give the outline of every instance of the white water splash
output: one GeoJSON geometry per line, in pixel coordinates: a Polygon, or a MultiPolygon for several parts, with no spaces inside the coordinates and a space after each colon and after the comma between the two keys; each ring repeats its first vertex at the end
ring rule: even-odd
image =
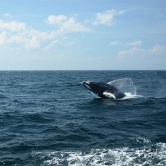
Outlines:
{"type": "Polygon", "coordinates": [[[83,166],[87,165],[92,166],[104,166],[108,165],[115,166],[125,166],[129,165],[140,166],[149,166],[153,165],[158,166],[165,166],[166,164],[166,143],[159,143],[155,144],[147,144],[146,146],[133,148],[126,147],[109,149],[91,149],[90,151],[86,152],[77,151],[73,152],[67,151],[60,151],[40,153],[36,153],[34,157],[40,156],[40,160],[42,160],[42,164],[48,166],[54,165],[61,166],[83,166]]]}
{"type": "Polygon", "coordinates": [[[136,87],[133,82],[131,78],[124,78],[120,79],[114,80],[108,83],[108,84],[112,85],[118,89],[126,95],[124,98],[120,99],[115,99],[118,100],[124,100],[137,98],[144,97],[140,95],[137,95],[136,88],[136,87]]]}
{"type": "Polygon", "coordinates": [[[114,80],[108,83],[108,84],[112,85],[118,89],[122,92],[126,94],[131,94],[132,96],[136,95],[136,88],[131,78],[124,78],[120,79],[114,80]]]}

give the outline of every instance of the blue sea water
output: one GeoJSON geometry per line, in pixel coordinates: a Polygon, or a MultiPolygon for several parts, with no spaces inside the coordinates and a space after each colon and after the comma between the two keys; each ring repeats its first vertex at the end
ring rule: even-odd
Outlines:
{"type": "Polygon", "coordinates": [[[0,165],[5,166],[100,166],[111,165],[116,166],[166,166],[166,71],[0,71],[0,165]],[[131,78],[135,85],[137,90],[137,96],[126,100],[115,100],[94,98],[91,93],[80,84],[83,81],[87,80],[108,82],[123,78],[131,78]]]}

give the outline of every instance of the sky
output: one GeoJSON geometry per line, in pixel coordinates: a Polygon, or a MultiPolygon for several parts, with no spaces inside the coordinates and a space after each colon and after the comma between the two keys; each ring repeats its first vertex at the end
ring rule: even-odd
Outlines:
{"type": "Polygon", "coordinates": [[[0,0],[0,70],[166,70],[166,0],[78,0],[0,0]]]}

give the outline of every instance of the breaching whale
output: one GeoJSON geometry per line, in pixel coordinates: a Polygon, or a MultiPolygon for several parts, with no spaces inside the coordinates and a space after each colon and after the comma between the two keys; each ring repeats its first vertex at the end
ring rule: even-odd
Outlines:
{"type": "Polygon", "coordinates": [[[109,98],[116,99],[125,98],[123,97],[127,96],[118,89],[112,85],[106,83],[100,82],[99,82],[83,81],[82,84],[83,86],[97,95],[102,98],[105,99],[109,98]]]}

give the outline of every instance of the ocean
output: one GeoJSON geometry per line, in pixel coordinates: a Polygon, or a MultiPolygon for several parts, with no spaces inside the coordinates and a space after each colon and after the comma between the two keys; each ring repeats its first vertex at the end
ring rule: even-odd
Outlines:
{"type": "Polygon", "coordinates": [[[166,166],[166,71],[0,71],[0,166],[107,166],[166,166]],[[121,100],[103,99],[95,97],[86,89],[80,83],[85,80],[108,82],[123,78],[130,78],[133,82],[136,88],[136,95],[127,99],[121,100]]]}

